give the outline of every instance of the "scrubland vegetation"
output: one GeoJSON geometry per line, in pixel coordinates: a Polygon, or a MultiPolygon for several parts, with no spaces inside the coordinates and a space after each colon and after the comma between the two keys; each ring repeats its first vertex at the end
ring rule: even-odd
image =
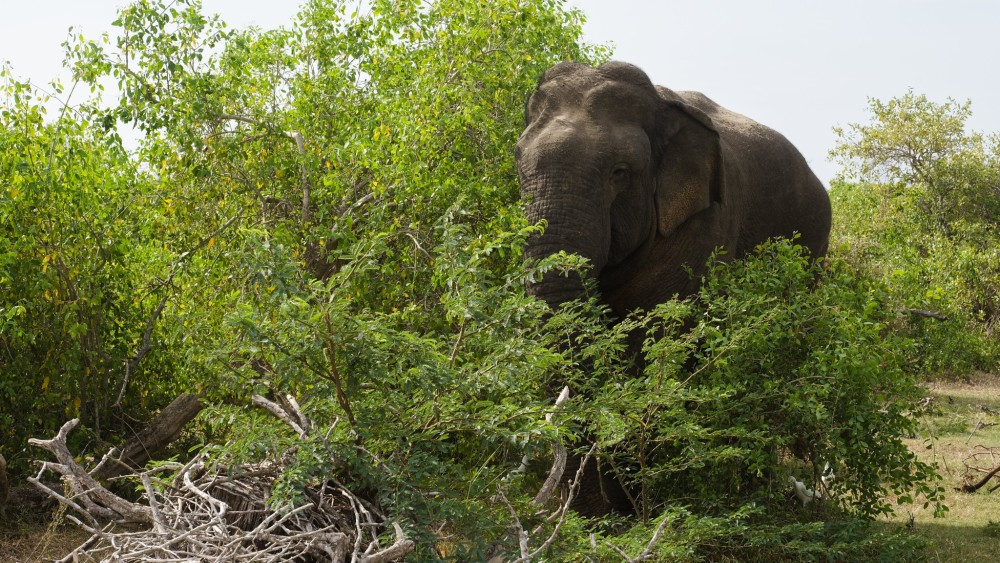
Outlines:
{"type": "MultiPolygon", "coordinates": [[[[544,269],[577,269],[580,261],[566,255],[526,268],[520,250],[532,231],[521,213],[512,149],[523,124],[523,102],[545,67],[564,59],[601,63],[610,52],[581,42],[581,17],[559,1],[377,1],[358,13],[354,2],[311,0],[285,29],[229,30],[195,2],[152,0],[122,8],[113,38],[73,37],[66,46],[73,83],[43,85],[16,80],[10,68],[0,71],[0,443],[11,482],[23,482],[44,452],[27,446],[28,437],[52,437],[67,419],[80,418],[68,446],[90,466],[181,393],[200,393],[205,407],[167,454],[182,462],[198,452],[222,469],[272,460],[284,467],[267,502],[282,511],[306,503],[305,489],[336,478],[397,524],[415,544],[408,560],[517,558],[525,542],[538,560],[628,560],[645,553],[659,560],[923,559],[942,553],[919,527],[953,517],[955,470],[922,451],[948,410],[928,412],[926,397],[943,397],[940,387],[1000,373],[1000,156],[997,139],[966,131],[970,103],[936,103],[911,92],[889,101],[871,100],[871,122],[845,127],[832,154],[844,164],[844,176],[832,185],[835,224],[828,259],[814,264],[793,241],[768,242],[745,260],[712,266],[699,295],[614,323],[593,296],[554,312],[524,293],[524,282],[544,269]],[[533,501],[552,463],[553,442],[588,452],[629,486],[636,514],[589,520],[533,501]],[[305,437],[251,402],[251,397],[294,397],[316,430],[305,437]],[[647,334],[643,372],[632,369],[627,338],[647,334]],[[790,475],[824,497],[805,505],[793,496],[790,475]],[[128,151],[119,135],[136,131],[139,146],[128,151]],[[575,393],[556,409],[554,399],[565,384],[575,393]],[[922,515],[912,532],[904,516],[911,508],[922,515]]],[[[975,525],[985,534],[998,527],[988,519],[975,525]]],[[[376,530],[391,544],[393,529],[376,530]]]]}

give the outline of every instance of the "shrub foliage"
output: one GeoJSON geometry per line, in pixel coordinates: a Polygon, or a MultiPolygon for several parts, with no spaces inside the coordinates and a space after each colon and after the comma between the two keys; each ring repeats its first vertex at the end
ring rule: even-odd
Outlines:
{"type": "Polygon", "coordinates": [[[844,176],[831,190],[835,213],[834,248],[860,271],[888,286],[893,300],[904,313],[897,328],[914,338],[919,346],[915,367],[928,374],[945,373],[961,375],[973,370],[996,371],[1000,366],[997,330],[1000,319],[1000,234],[996,218],[1000,215],[1000,139],[966,131],[966,122],[971,114],[971,104],[948,100],[940,105],[911,92],[887,102],[870,100],[871,122],[836,130],[841,142],[831,153],[844,165],[844,176]],[[934,312],[948,317],[945,322],[917,314],[913,310],[934,312]]]}

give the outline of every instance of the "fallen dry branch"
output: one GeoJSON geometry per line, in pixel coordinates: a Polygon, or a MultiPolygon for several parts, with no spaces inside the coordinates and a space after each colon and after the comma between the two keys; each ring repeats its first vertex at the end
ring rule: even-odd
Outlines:
{"type": "Polygon", "coordinates": [[[29,444],[46,450],[54,455],[58,463],[40,462],[41,468],[37,476],[28,480],[61,502],[79,513],[95,524],[98,519],[108,519],[126,523],[152,523],[152,515],[149,507],[130,502],[116,495],[105,488],[75,460],[66,443],[67,436],[79,423],[79,419],[72,419],[63,425],[57,435],[49,440],[29,439],[29,444]],[[41,482],[43,475],[50,471],[55,472],[61,476],[70,496],[64,497],[41,482]]]}
{"type": "MultiPolygon", "coordinates": [[[[349,561],[384,563],[402,558],[415,547],[399,525],[364,507],[364,502],[339,483],[329,482],[305,491],[308,502],[293,508],[275,509],[267,505],[272,485],[283,469],[278,463],[265,463],[235,468],[212,468],[202,454],[186,464],[167,464],[132,476],[142,485],[142,502],[132,502],[110,492],[73,458],[65,439],[79,421],[75,419],[66,423],[53,440],[31,440],[31,444],[51,452],[58,462],[41,462],[38,476],[28,480],[72,511],[67,517],[93,535],[62,561],[286,561],[290,560],[349,561]],[[64,495],[42,481],[48,471],[60,475],[67,491],[64,495]],[[390,526],[395,533],[395,542],[386,548],[379,544],[378,533],[390,526]]],[[[299,430],[310,427],[293,400],[284,400],[278,407],[299,430]]]]}
{"type": "MultiPolygon", "coordinates": [[[[974,493],[987,484],[992,478],[1000,473],[1000,451],[996,448],[989,448],[981,445],[976,447],[974,452],[964,460],[965,470],[964,486],[954,488],[957,492],[974,493]],[[983,474],[985,475],[973,484],[975,474],[983,474]]],[[[1000,487],[999,485],[990,489],[990,493],[1000,487]]]]}
{"type": "Polygon", "coordinates": [[[998,466],[989,471],[984,477],[974,484],[968,483],[956,489],[961,492],[971,493],[975,492],[984,486],[995,476],[1000,472],[1000,464],[998,466]]]}

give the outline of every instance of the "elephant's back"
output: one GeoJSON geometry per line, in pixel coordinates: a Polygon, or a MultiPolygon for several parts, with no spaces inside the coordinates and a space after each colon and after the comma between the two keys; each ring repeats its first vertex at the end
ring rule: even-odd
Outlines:
{"type": "Polygon", "coordinates": [[[744,145],[752,150],[762,144],[780,143],[791,144],[780,133],[746,116],[723,107],[702,93],[695,91],[680,91],[675,94],[686,104],[699,110],[708,117],[719,132],[723,140],[731,144],[737,143],[744,145]]]}
{"type": "Polygon", "coordinates": [[[799,242],[810,249],[815,257],[825,253],[829,234],[831,213],[829,198],[825,188],[808,165],[804,157],[784,135],[750,118],[721,106],[700,92],[685,91],[676,93],[684,102],[704,113],[718,130],[726,168],[729,204],[742,212],[740,242],[742,247],[737,252],[745,251],[770,237],[779,236],[789,237],[798,232],[801,237],[799,242]]]}

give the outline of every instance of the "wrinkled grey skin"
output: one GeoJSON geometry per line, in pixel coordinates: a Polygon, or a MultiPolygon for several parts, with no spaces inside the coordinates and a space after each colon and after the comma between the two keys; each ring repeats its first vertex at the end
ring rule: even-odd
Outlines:
{"type": "MultiPolygon", "coordinates": [[[[589,258],[603,298],[618,318],[638,309],[648,309],[677,295],[688,296],[697,290],[699,274],[714,248],[723,247],[726,259],[740,257],[770,237],[800,235],[799,241],[816,259],[826,253],[831,220],[830,200],[824,188],[795,147],[780,134],[745,117],[721,107],[699,92],[677,92],[654,86],[643,71],[627,63],[611,62],[596,69],[575,63],[560,63],[547,70],[526,106],[526,127],[517,144],[516,161],[529,221],[547,221],[545,233],[529,241],[525,255],[530,262],[563,250],[589,258]]],[[[528,291],[554,306],[580,295],[580,279],[551,274],[531,285],[528,291]]],[[[581,511],[600,514],[606,506],[581,511]]]]}

